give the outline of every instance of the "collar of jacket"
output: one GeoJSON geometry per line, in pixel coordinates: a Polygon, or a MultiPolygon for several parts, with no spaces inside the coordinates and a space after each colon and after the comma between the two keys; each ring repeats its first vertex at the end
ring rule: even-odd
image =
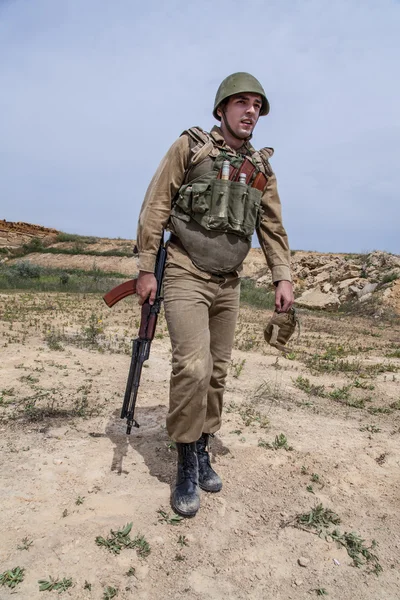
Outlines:
{"type": "Polygon", "coordinates": [[[217,147],[222,148],[228,149],[232,152],[244,155],[254,154],[255,150],[252,146],[248,141],[244,142],[242,146],[237,150],[232,149],[231,147],[227,145],[223,136],[221,128],[217,126],[215,126],[211,129],[210,134],[211,136],[216,143],[217,147]]]}

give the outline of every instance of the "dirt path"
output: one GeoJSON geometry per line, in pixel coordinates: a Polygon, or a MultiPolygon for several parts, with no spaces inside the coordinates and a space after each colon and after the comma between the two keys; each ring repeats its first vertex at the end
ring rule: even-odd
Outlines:
{"type": "Polygon", "coordinates": [[[5,294],[1,297],[0,343],[3,347],[0,375],[1,443],[2,456],[0,572],[20,566],[26,570],[24,580],[13,590],[0,586],[0,600],[14,597],[32,600],[45,598],[51,592],[39,592],[38,579],[71,578],[74,585],[61,595],[75,600],[113,598],[105,595],[107,587],[119,589],[117,599],[157,600],[161,598],[287,600],[317,597],[318,592],[339,600],[394,600],[400,598],[400,525],[398,520],[400,428],[399,409],[385,409],[400,399],[397,370],[400,359],[386,357],[394,333],[383,325],[305,316],[304,350],[298,345],[293,360],[283,359],[277,352],[254,342],[268,313],[243,308],[225,400],[225,421],[213,445],[215,466],[225,482],[221,494],[202,494],[200,513],[193,519],[169,525],[157,511],[172,515],[169,501],[177,457],[165,431],[170,361],[169,343],[163,318],[142,381],[137,417],[142,427],[127,438],[119,413],[129,362],[125,349],[139,310],[127,301],[106,314],[96,296],[5,294]],[[340,390],[350,382],[349,373],[317,373],[307,370],[302,353],[342,344],[344,336],[362,350],[351,358],[367,365],[387,365],[372,378],[351,378],[354,394],[361,391],[353,381],[375,387],[360,392],[372,396],[367,405],[380,410],[370,411],[299,390],[299,376],[323,387],[328,392],[340,390]],[[378,544],[375,552],[383,569],[379,576],[369,572],[375,561],[356,569],[347,551],[328,538],[294,526],[297,516],[320,504],[338,514],[342,522],[335,526],[341,532],[357,532],[369,547],[374,538],[378,544]],[[94,541],[132,521],[131,538],[142,534],[152,549],[146,559],[130,548],[115,556],[94,541]],[[292,450],[264,447],[283,432],[292,450]],[[90,318],[94,313],[98,327],[94,345],[88,345],[90,318]]]}

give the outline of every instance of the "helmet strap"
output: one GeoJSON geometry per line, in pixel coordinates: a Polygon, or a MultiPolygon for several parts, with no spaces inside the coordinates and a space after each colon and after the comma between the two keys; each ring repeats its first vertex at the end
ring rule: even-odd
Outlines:
{"type": "Polygon", "coordinates": [[[226,116],[225,110],[221,106],[221,112],[223,121],[230,135],[244,143],[248,141],[252,138],[252,132],[249,136],[242,138],[244,137],[239,137],[233,130],[230,125],[226,116]]]}

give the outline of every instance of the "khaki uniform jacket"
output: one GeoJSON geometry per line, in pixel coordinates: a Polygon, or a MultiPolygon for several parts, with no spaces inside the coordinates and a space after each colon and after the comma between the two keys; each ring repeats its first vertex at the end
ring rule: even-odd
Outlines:
{"type": "MultiPolygon", "coordinates": [[[[170,217],[171,205],[173,199],[183,183],[186,171],[190,163],[190,150],[189,139],[187,135],[181,135],[170,148],[160,164],[148,187],[140,213],[137,235],[137,243],[139,254],[139,270],[150,272],[154,272],[156,258],[162,231],[166,228],[170,217]]],[[[261,200],[263,214],[260,226],[257,230],[257,235],[268,265],[272,273],[272,278],[274,282],[285,280],[291,281],[290,264],[290,256],[287,235],[282,223],[281,205],[277,189],[276,177],[273,173],[268,179],[267,185],[261,200]]],[[[206,279],[211,279],[212,275],[197,268],[183,249],[173,244],[169,244],[167,264],[176,264],[197,275],[206,279]]],[[[219,148],[226,147],[220,128],[216,126],[210,132],[219,148]]],[[[242,154],[249,154],[251,146],[247,143],[240,149],[242,154]]]]}

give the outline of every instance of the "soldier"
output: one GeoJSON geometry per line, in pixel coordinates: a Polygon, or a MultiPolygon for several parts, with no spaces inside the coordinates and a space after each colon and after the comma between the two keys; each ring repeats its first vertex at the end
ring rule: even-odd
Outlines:
{"type": "Polygon", "coordinates": [[[176,443],[178,454],[178,469],[176,485],[172,495],[172,507],[183,516],[194,516],[200,507],[199,487],[206,491],[217,492],[222,488],[222,481],[210,464],[209,437],[220,429],[224,387],[234,339],[234,332],[239,308],[240,274],[243,262],[250,249],[252,233],[256,231],[275,285],[275,301],[277,312],[287,312],[293,303],[288,240],[282,222],[276,179],[268,161],[274,150],[265,148],[257,152],[249,142],[259,117],[269,114],[269,103],[260,82],[248,73],[235,73],[224,79],[217,92],[212,115],[221,123],[208,133],[196,127],[186,130],[173,144],[161,162],[148,188],[140,213],[137,236],[139,255],[139,273],[137,288],[140,305],[147,299],[152,305],[156,292],[154,269],[160,237],[165,227],[171,232],[164,281],[164,297],[165,313],[172,346],[172,367],[167,428],[169,435],[176,443]]]}

